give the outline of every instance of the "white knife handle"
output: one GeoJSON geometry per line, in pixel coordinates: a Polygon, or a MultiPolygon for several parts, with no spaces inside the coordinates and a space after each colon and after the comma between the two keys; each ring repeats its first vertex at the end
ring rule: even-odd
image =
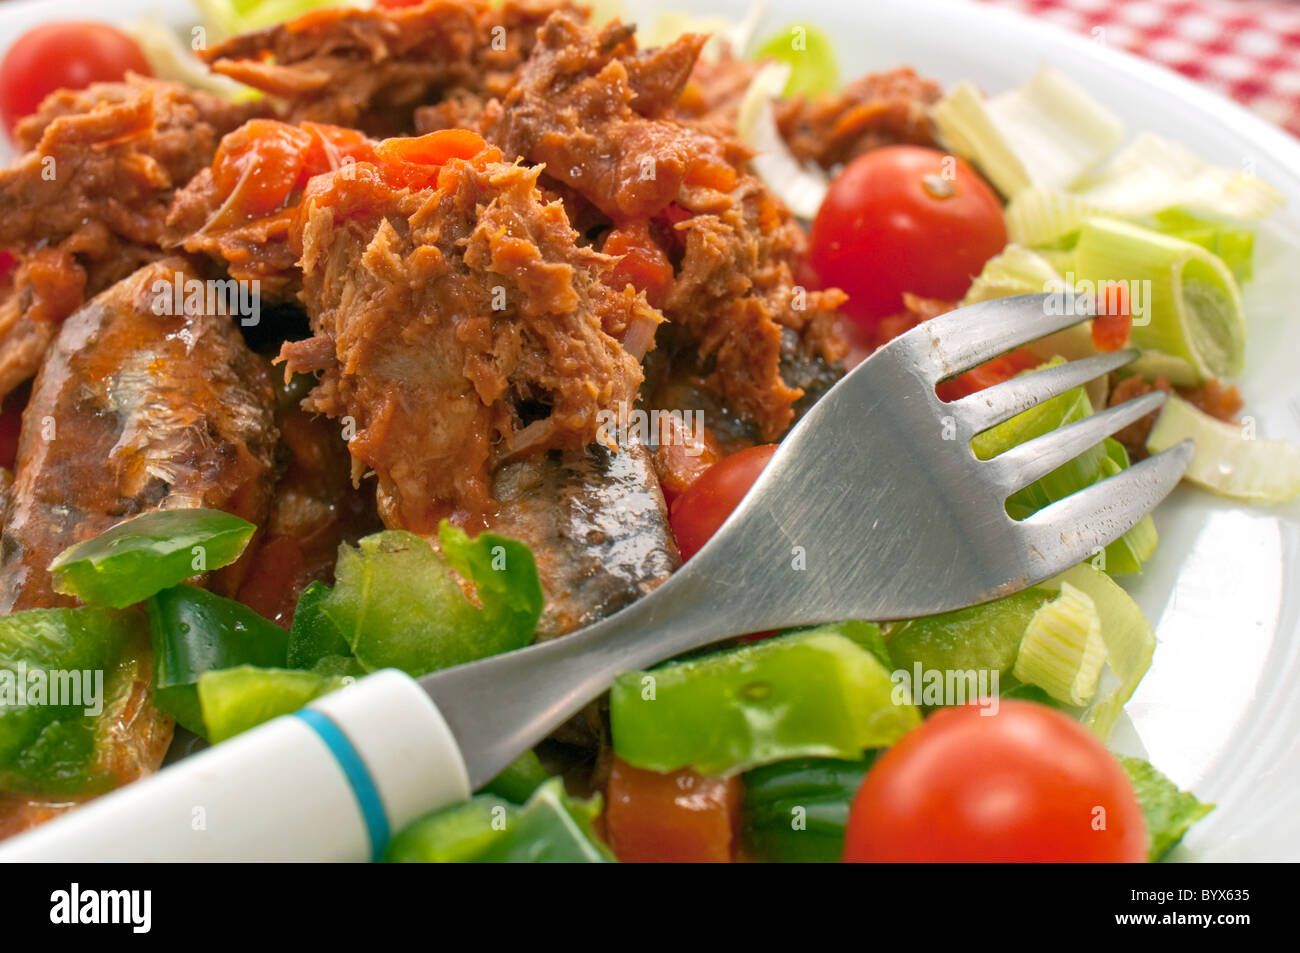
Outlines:
{"type": "Polygon", "coordinates": [[[301,712],[275,719],[96,800],[26,834],[0,844],[0,861],[366,861],[381,856],[389,837],[425,812],[469,797],[469,781],[457,743],[434,703],[413,679],[396,670],[384,670],[318,700],[301,712]]]}

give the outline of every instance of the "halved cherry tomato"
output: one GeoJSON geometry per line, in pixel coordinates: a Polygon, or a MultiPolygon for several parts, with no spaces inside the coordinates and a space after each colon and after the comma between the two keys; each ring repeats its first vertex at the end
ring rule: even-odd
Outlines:
{"type": "Polygon", "coordinates": [[[1096,315],[1092,321],[1091,335],[1094,346],[1098,351],[1107,352],[1119,350],[1128,344],[1132,322],[1128,289],[1122,282],[1106,282],[1097,292],[1095,308],[1096,315]]]}
{"type": "Polygon", "coordinates": [[[1004,699],[991,716],[975,705],[942,709],[908,734],[873,765],[854,800],[847,825],[845,860],[851,862],[1139,862],[1146,859],[1146,835],[1141,807],[1122,767],[1093,734],[1066,715],[1037,703],[1004,699]]]}
{"type": "Polygon", "coordinates": [[[674,501],[670,513],[670,523],[683,559],[688,559],[701,549],[738,505],[777,450],[777,445],[762,445],[744,450],[727,457],[709,468],[674,501]]]}
{"type": "Polygon", "coordinates": [[[936,388],[937,395],[944,401],[952,401],[1013,378],[1019,373],[1039,366],[1044,363],[1041,357],[1026,348],[1021,348],[995,358],[956,377],[940,383],[936,388]]]}
{"type": "Polygon", "coordinates": [[[875,149],[852,161],[833,181],[812,226],[810,260],[823,284],[842,288],[850,297],[843,311],[870,331],[879,320],[903,309],[903,292],[949,300],[960,299],[985,262],[1004,248],[1008,238],[999,200],[991,188],[963,160],[932,149],[900,145],[875,149]]]}
{"type": "Polygon", "coordinates": [[[605,830],[616,856],[623,862],[728,862],[732,859],[743,793],[740,777],[722,778],[701,775],[687,768],[667,775],[636,768],[615,757],[606,793],[605,830]]]}
{"type": "Polygon", "coordinates": [[[83,89],[96,82],[120,81],[130,71],[146,76],[152,75],[147,60],[134,40],[107,24],[88,22],[56,22],[35,27],[17,39],[0,61],[0,119],[9,133],[19,120],[34,113],[47,95],[59,89],[83,89]]]}

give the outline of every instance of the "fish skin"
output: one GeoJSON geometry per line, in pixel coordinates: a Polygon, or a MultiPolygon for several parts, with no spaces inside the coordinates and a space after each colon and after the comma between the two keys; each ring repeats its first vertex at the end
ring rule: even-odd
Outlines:
{"type": "Polygon", "coordinates": [[[277,433],[273,418],[274,399],[268,369],[244,344],[230,316],[156,315],[151,310],[154,282],[198,277],[183,260],[173,258],[147,265],[96,297],[64,322],[39,371],[24,415],[14,479],[0,537],[0,611],[76,605],[75,599],[54,592],[47,566],[67,546],[94,536],[125,519],[148,511],[202,506],[223,509],[260,524],[266,517],[274,482],[277,433]]]}
{"type": "Polygon", "coordinates": [[[616,453],[596,444],[581,450],[537,454],[505,464],[495,473],[492,491],[499,503],[491,531],[524,541],[533,550],[546,599],[536,639],[554,638],[610,615],[658,586],[682,563],[668,523],[667,508],[646,447],[630,441],[616,453]]]}

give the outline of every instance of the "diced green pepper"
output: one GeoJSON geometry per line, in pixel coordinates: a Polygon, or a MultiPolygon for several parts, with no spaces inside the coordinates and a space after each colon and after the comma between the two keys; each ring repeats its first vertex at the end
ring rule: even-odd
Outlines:
{"type": "Polygon", "coordinates": [[[311,669],[323,660],[335,656],[351,656],[351,648],[337,627],[324,612],[324,605],[332,595],[332,590],[323,583],[316,581],[309,584],[300,594],[289,633],[287,649],[287,663],[290,668],[301,669],[311,669]]]}
{"type": "Polygon", "coordinates": [[[593,832],[593,824],[600,811],[600,796],[583,801],[568,796],[559,778],[552,778],[538,788],[522,808],[490,794],[480,794],[465,802],[444,808],[419,819],[392,839],[384,857],[387,862],[612,862],[612,854],[593,832]]]}
{"type": "Polygon", "coordinates": [[[144,600],[156,593],[203,572],[217,569],[236,561],[256,529],[252,523],[221,511],[206,509],[177,509],[150,512],[125,521],[93,538],[74,545],[56,557],[50,566],[55,591],[77,597],[88,604],[122,608],[144,600]]]}
{"type": "Polygon", "coordinates": [[[183,585],[160,591],[149,602],[148,609],[154,660],[156,705],[191,731],[203,735],[205,731],[197,690],[198,679],[206,672],[246,665],[268,668],[284,668],[286,664],[288,633],[242,604],[188,585],[183,585]]]}
{"type": "Polygon", "coordinates": [[[276,717],[297,711],[315,699],[349,683],[351,679],[325,676],[305,671],[240,666],[201,673],[197,683],[197,697],[209,742],[218,743],[276,717]]]}
{"type": "Polygon", "coordinates": [[[321,610],[337,627],[360,664],[369,670],[395,666],[414,676],[524,646],[531,640],[542,605],[541,589],[531,551],[521,543],[485,532],[473,540],[444,521],[439,532],[446,564],[421,537],[403,531],[385,531],[362,539],[357,547],[341,547],[333,592],[321,602],[321,610]],[[469,601],[450,571],[447,562],[475,585],[481,609],[469,601]]]}
{"type": "Polygon", "coordinates": [[[727,651],[664,665],[650,672],[634,671],[617,676],[611,693],[611,721],[615,753],[634,766],[666,773],[689,766],[705,774],[733,773],[775,761],[804,756],[858,758],[864,749],[891,744],[921,720],[918,712],[908,701],[896,702],[890,672],[873,654],[838,632],[833,625],[777,637],[727,651]]]}
{"type": "Polygon", "coordinates": [[[535,752],[530,749],[506,767],[500,774],[481,789],[482,793],[493,794],[516,804],[523,804],[550,777],[535,752]]]}
{"type": "Polygon", "coordinates": [[[137,661],[130,648],[139,632],[139,649],[143,653],[143,619],[139,613],[94,607],[24,610],[0,618],[0,789],[36,795],[76,795],[103,791],[112,785],[109,768],[97,762],[97,751],[115,711],[115,699],[135,680],[137,661]]]}
{"type": "Polygon", "coordinates": [[[782,762],[758,768],[744,775],[744,811],[746,844],[757,859],[778,862],[837,862],[842,859],[845,831],[851,804],[873,760],[869,758],[852,761],[810,758],[782,762]]]}
{"type": "Polygon", "coordinates": [[[810,96],[832,92],[839,86],[839,73],[833,42],[823,31],[806,24],[793,24],[774,33],[757,46],[754,59],[772,59],[790,65],[791,73],[782,94],[787,97],[801,94],[810,96]]]}
{"type": "MultiPolygon", "coordinates": [[[[1034,613],[1055,594],[1041,589],[1030,589],[982,605],[942,614],[903,621],[893,625],[886,641],[894,664],[915,683],[918,666],[921,673],[938,672],[946,676],[950,672],[998,672],[999,679],[1009,676],[1014,665],[1025,630],[1034,613]]],[[[930,698],[924,692],[924,685],[911,684],[916,702],[932,706],[951,702],[930,698]]]]}

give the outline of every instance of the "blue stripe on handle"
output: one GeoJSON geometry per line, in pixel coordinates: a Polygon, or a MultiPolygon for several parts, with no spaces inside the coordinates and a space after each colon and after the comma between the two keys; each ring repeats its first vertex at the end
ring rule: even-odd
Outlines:
{"type": "Polygon", "coordinates": [[[355,796],[369,835],[372,858],[376,862],[381,859],[390,837],[390,827],[386,811],[376,785],[360,754],[331,718],[312,708],[304,708],[294,714],[315,731],[333,755],[349,783],[355,796]]]}

